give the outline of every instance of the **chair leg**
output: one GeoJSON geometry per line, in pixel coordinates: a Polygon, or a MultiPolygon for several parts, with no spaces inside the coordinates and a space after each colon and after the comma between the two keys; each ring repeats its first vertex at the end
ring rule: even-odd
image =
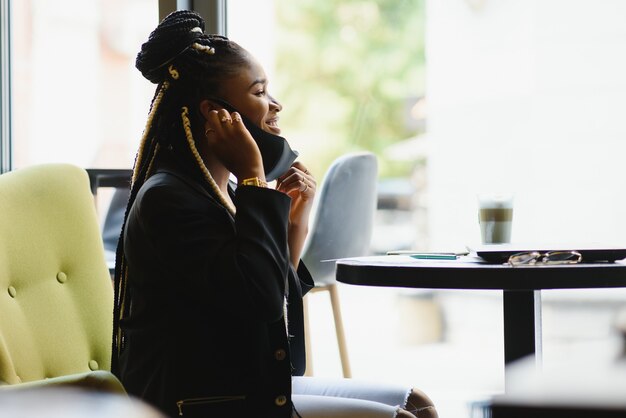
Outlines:
{"type": "Polygon", "coordinates": [[[342,319],[340,308],[337,285],[335,283],[328,286],[331,302],[335,325],[336,334],[344,378],[351,378],[352,376],[349,361],[342,319]]]}
{"type": "Polygon", "coordinates": [[[313,357],[311,340],[310,331],[309,310],[308,303],[308,295],[303,296],[303,309],[304,323],[305,341],[306,363],[305,376],[313,376],[313,357]]]}

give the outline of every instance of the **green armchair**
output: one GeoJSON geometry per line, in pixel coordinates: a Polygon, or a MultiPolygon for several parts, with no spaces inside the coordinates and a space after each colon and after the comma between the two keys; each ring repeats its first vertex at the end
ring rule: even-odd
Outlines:
{"type": "Polygon", "coordinates": [[[0,390],[54,386],[76,386],[123,394],[125,389],[110,371],[113,298],[113,287],[104,258],[103,246],[87,173],[82,169],[68,164],[49,164],[24,168],[0,175],[0,390]]]}

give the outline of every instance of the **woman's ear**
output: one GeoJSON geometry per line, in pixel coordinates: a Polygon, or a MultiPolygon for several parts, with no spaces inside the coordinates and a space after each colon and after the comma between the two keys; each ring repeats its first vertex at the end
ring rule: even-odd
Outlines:
{"type": "Polygon", "coordinates": [[[207,121],[209,117],[209,113],[213,110],[218,110],[219,108],[215,103],[207,99],[200,101],[199,108],[201,113],[205,119],[207,121]]]}

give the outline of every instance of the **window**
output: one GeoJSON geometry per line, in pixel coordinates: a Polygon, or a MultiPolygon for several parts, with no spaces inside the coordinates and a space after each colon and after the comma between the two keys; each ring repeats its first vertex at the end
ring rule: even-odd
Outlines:
{"type": "Polygon", "coordinates": [[[128,168],[132,165],[154,89],[133,66],[138,48],[158,22],[158,2],[153,0],[66,0],[53,2],[44,0],[21,0],[12,2],[12,25],[13,141],[13,167],[17,168],[33,164],[51,162],[65,162],[87,167],[128,168]]]}
{"type": "Polygon", "coordinates": [[[378,154],[381,179],[379,189],[385,209],[378,212],[379,221],[373,242],[375,251],[408,248],[416,244],[423,248],[427,246],[425,156],[423,152],[425,124],[425,4],[424,0],[395,1],[304,1],[277,0],[269,2],[230,2],[228,10],[228,35],[245,47],[263,63],[270,80],[269,90],[284,106],[281,117],[282,131],[294,148],[300,152],[300,158],[320,181],[332,160],[349,151],[368,150],[378,154]],[[414,143],[417,148],[406,151],[414,143]]]}
{"type": "Polygon", "coordinates": [[[435,245],[472,244],[480,239],[476,213],[477,192],[502,191],[515,193],[512,240],[519,242],[623,243],[626,235],[626,195],[622,188],[626,177],[622,156],[626,153],[626,126],[623,121],[626,65],[626,30],[622,23],[626,17],[626,4],[619,2],[586,3],[581,1],[565,2],[552,0],[539,2],[429,2],[427,44],[429,132],[432,148],[429,164],[429,206],[431,242],[435,245]]]}
{"type": "Polygon", "coordinates": [[[617,2],[604,2],[593,7],[578,1],[566,4],[555,0],[536,5],[522,2],[499,3],[476,1],[443,2],[403,1],[277,1],[269,2],[229,2],[229,35],[260,57],[270,74],[272,91],[283,104],[282,130],[320,177],[334,156],[353,149],[367,149],[378,154],[381,162],[381,191],[399,201],[412,194],[413,221],[409,229],[416,231],[411,241],[385,242],[384,247],[460,248],[480,241],[476,195],[481,192],[505,192],[515,194],[513,241],[590,242],[623,243],[626,232],[626,195],[620,192],[625,177],[621,157],[626,151],[626,126],[623,122],[626,60],[620,51],[626,46],[623,25],[626,7],[617,2]]]}

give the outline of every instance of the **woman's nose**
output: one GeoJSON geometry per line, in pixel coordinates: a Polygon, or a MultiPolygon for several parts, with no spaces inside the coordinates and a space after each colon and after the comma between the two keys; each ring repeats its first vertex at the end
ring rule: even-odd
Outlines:
{"type": "Polygon", "coordinates": [[[273,96],[270,96],[270,107],[277,112],[281,111],[282,109],[283,108],[281,103],[276,100],[273,96]]]}

